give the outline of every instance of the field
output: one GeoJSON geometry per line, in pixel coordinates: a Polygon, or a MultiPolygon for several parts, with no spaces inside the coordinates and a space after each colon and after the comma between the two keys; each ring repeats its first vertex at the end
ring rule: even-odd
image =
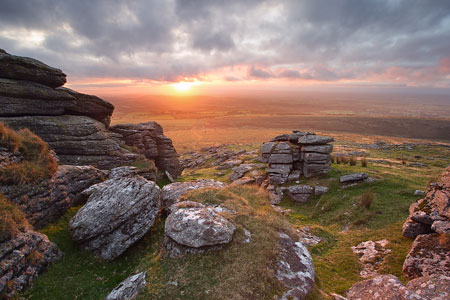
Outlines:
{"type": "MultiPolygon", "coordinates": [[[[450,110],[447,99],[430,99],[435,105],[422,106],[413,100],[390,106],[373,99],[362,104],[351,105],[344,100],[317,100],[318,104],[306,106],[305,101],[283,106],[273,100],[265,100],[264,109],[259,109],[256,101],[244,103],[231,98],[221,103],[216,99],[201,99],[197,102],[186,99],[170,99],[151,101],[136,99],[129,101],[117,100],[113,123],[134,123],[154,120],[160,123],[181,154],[207,146],[225,144],[231,149],[258,150],[262,142],[282,133],[287,133],[293,129],[308,130],[335,137],[334,153],[363,152],[369,163],[365,168],[359,160],[355,166],[333,163],[331,172],[326,176],[301,180],[302,184],[330,186],[330,192],[303,204],[295,204],[285,196],[280,206],[286,212],[284,216],[295,229],[309,228],[311,233],[323,240],[318,244],[309,248],[316,267],[316,285],[308,299],[332,299],[330,293],[343,294],[354,283],[363,279],[359,275],[362,266],[350,247],[363,241],[389,239],[388,249],[392,250],[378,267],[380,274],[393,274],[405,281],[400,269],[413,241],[401,235],[402,223],[408,215],[408,206],[420,197],[414,195],[414,190],[424,190],[450,163],[450,110]],[[365,171],[375,181],[344,188],[339,183],[339,175],[365,171]],[[375,149],[366,146],[381,141],[388,144],[409,143],[404,147],[391,147],[375,149]],[[374,198],[369,206],[361,204],[363,197],[369,194],[374,198]]],[[[111,289],[130,274],[146,270],[149,283],[139,299],[242,299],[239,294],[243,287],[258,291],[258,279],[238,281],[240,274],[237,270],[228,278],[229,266],[234,266],[232,257],[244,261],[253,260],[251,247],[244,251],[235,244],[216,255],[192,255],[179,260],[162,259],[161,244],[164,222],[164,215],[147,235],[113,263],[106,263],[79,249],[73,243],[67,230],[67,223],[79,208],[73,208],[58,222],[42,230],[66,253],[62,261],[50,267],[48,271],[37,279],[32,287],[20,296],[25,299],[103,299],[111,289]],[[218,278],[227,278],[222,283],[218,278]]],[[[185,171],[178,181],[186,181],[201,178],[212,178],[229,183],[230,169],[223,171],[224,175],[217,174],[215,167],[185,171]]],[[[232,189],[225,199],[250,199],[256,203],[265,198],[256,189],[232,189]]],[[[271,299],[279,290],[275,287],[266,290],[262,284],[260,299],[271,299]]],[[[202,193],[191,196],[201,202],[202,193]]],[[[251,271],[258,273],[262,270],[255,267],[251,271]]],[[[211,197],[223,197],[214,193],[211,197]]],[[[259,222],[259,226],[270,226],[259,222]]]]}
{"type": "Polygon", "coordinates": [[[431,140],[441,142],[450,142],[450,98],[444,95],[362,94],[336,93],[302,93],[302,94],[262,95],[259,99],[240,97],[204,97],[133,96],[120,98],[104,97],[116,106],[112,120],[112,124],[156,121],[162,125],[166,134],[172,139],[179,152],[220,144],[233,144],[260,143],[280,133],[289,132],[294,129],[306,131],[325,132],[340,135],[356,134],[356,136],[384,136],[431,140]]]}

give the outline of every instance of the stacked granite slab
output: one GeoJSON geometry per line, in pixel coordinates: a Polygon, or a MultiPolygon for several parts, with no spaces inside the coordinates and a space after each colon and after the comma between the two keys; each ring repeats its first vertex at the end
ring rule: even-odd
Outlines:
{"type": "Polygon", "coordinates": [[[314,134],[309,132],[294,131],[290,134],[286,134],[280,135],[274,138],[269,142],[264,143],[261,148],[261,155],[260,160],[269,164],[269,166],[266,170],[269,176],[269,180],[271,184],[283,184],[289,181],[294,181],[299,180],[301,176],[309,177],[314,176],[318,176],[326,174],[331,170],[331,154],[333,147],[330,143],[334,141],[333,138],[314,134]]]}

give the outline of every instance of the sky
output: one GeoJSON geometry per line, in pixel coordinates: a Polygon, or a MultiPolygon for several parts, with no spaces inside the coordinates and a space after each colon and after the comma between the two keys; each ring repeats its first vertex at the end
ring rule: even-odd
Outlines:
{"type": "Polygon", "coordinates": [[[359,88],[450,89],[450,0],[302,0],[283,1],[245,0],[128,0],[0,0],[0,47],[12,54],[32,57],[63,70],[68,76],[68,86],[83,91],[125,93],[132,91],[138,93],[211,93],[215,91],[252,89],[262,91],[266,89],[293,90],[307,88],[355,87],[359,88]]]}

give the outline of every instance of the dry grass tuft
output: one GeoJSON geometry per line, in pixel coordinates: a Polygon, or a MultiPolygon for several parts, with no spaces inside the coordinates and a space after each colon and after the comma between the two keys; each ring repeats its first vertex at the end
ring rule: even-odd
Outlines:
{"type": "Polygon", "coordinates": [[[50,153],[48,145],[40,138],[27,129],[23,129],[18,131],[14,131],[0,122],[0,146],[7,148],[9,151],[14,152],[18,151],[24,158],[21,162],[8,165],[0,169],[0,183],[5,184],[19,184],[34,183],[52,176],[57,171],[57,163],[55,159],[50,153]]]}
{"type": "Polygon", "coordinates": [[[9,201],[5,198],[3,194],[0,194],[0,242],[2,242],[10,239],[17,235],[18,232],[24,229],[30,227],[23,212],[19,209],[15,203],[9,201]]]}

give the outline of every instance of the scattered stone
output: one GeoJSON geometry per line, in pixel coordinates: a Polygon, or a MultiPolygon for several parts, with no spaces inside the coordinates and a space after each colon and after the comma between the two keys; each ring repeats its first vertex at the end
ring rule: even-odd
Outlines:
{"type": "Polygon", "coordinates": [[[135,298],[141,289],[145,287],[146,283],[146,272],[142,272],[131,276],[127,278],[123,281],[111,291],[105,299],[106,300],[130,300],[135,298]]]}
{"type": "Polygon", "coordinates": [[[165,171],[165,174],[168,180],[172,183],[176,182],[175,181],[171,174],[167,171],[165,171]]]}
{"type": "Polygon", "coordinates": [[[320,237],[319,237],[312,234],[310,230],[309,226],[306,226],[302,228],[297,230],[297,231],[299,235],[299,241],[305,245],[310,246],[316,245],[323,241],[322,240],[320,237]]]}
{"type": "Polygon", "coordinates": [[[363,269],[360,273],[360,277],[367,278],[373,277],[378,275],[377,270],[383,261],[386,255],[393,251],[390,249],[386,249],[386,245],[390,242],[385,239],[374,242],[370,240],[365,242],[361,242],[356,246],[351,247],[354,253],[360,256],[360,261],[363,265],[363,269]]]}
{"type": "Polygon", "coordinates": [[[329,189],[328,187],[324,186],[315,186],[314,189],[314,194],[317,196],[323,195],[327,193],[328,193],[329,189]]]}
{"type": "Polygon", "coordinates": [[[251,232],[248,230],[244,228],[243,227],[245,238],[243,242],[244,243],[250,243],[251,241],[251,232]]]}
{"type": "Polygon", "coordinates": [[[340,183],[349,183],[361,181],[368,179],[368,174],[364,173],[354,173],[352,174],[351,174],[340,176],[340,183]]]}
{"type": "Polygon", "coordinates": [[[82,193],[89,197],[86,203],[69,222],[69,230],[73,240],[83,248],[90,251],[106,260],[112,260],[119,256],[130,246],[142,237],[151,227],[158,216],[161,207],[160,198],[160,189],[154,182],[148,181],[141,176],[134,177],[114,178],[92,186],[82,193]]]}
{"type": "Polygon", "coordinates": [[[236,185],[243,185],[254,184],[255,182],[255,178],[249,177],[245,177],[247,176],[243,177],[232,182],[234,183],[231,184],[236,185]]]}
{"type": "Polygon", "coordinates": [[[302,203],[307,202],[310,198],[312,194],[314,189],[311,186],[307,185],[296,185],[292,186],[288,186],[288,197],[296,203],[302,203]]]}
{"type": "Polygon", "coordinates": [[[425,195],[425,191],[419,190],[415,190],[414,193],[415,196],[424,196],[425,195]]]}
{"type": "Polygon", "coordinates": [[[170,206],[178,202],[181,196],[182,196],[187,192],[191,190],[199,189],[204,188],[222,188],[226,186],[226,184],[221,182],[210,179],[201,179],[196,181],[184,182],[177,182],[164,186],[162,190],[161,198],[162,202],[162,206],[164,210],[168,210],[170,206]]]}
{"type": "Polygon", "coordinates": [[[450,276],[450,236],[440,235],[435,233],[433,234],[425,234],[417,236],[411,247],[411,249],[406,258],[403,267],[403,272],[406,277],[412,279],[423,276],[427,276],[435,274],[450,276]]]}
{"type": "Polygon", "coordinates": [[[233,168],[232,169],[233,173],[231,173],[229,177],[232,182],[237,180],[238,179],[242,178],[245,174],[246,173],[252,170],[259,169],[260,167],[259,165],[255,164],[242,164],[238,166],[233,168]]]}
{"type": "Polygon", "coordinates": [[[70,207],[82,204],[86,198],[79,194],[92,185],[103,181],[106,176],[105,172],[99,170],[92,166],[80,166],[60,165],[54,175],[48,180],[44,180],[35,184],[5,185],[0,185],[0,192],[12,201],[16,203],[19,207],[26,215],[30,223],[38,229],[56,220],[60,217],[65,214],[70,207]]]}
{"type": "Polygon", "coordinates": [[[286,300],[290,299],[295,300],[304,300],[313,287],[315,274],[313,262],[312,258],[306,247],[300,242],[296,242],[290,237],[284,233],[280,233],[279,236],[280,253],[276,265],[276,277],[288,290],[281,296],[280,300],[286,300]]]}
{"type": "Polygon", "coordinates": [[[218,170],[223,170],[235,167],[241,164],[242,164],[243,161],[239,159],[235,159],[237,160],[229,160],[224,162],[215,169],[218,170]]]}

